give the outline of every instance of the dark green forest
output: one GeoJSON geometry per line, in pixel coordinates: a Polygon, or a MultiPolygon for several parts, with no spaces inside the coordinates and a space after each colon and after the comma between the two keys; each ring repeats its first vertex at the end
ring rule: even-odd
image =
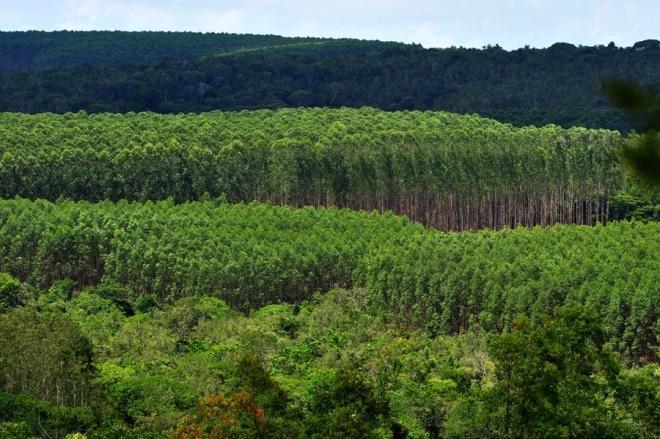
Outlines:
{"type": "Polygon", "coordinates": [[[235,34],[223,33],[165,32],[83,31],[68,31],[48,32],[40,31],[18,32],[8,32],[0,31],[0,70],[43,70],[61,67],[72,67],[86,65],[156,64],[164,60],[193,61],[201,58],[257,50],[269,51],[299,47],[331,45],[338,47],[351,47],[373,50],[404,45],[400,43],[346,39],[331,39],[294,37],[284,37],[276,35],[235,34]]]}
{"type": "Polygon", "coordinates": [[[547,48],[425,49],[419,45],[376,41],[184,32],[29,32],[0,32],[0,439],[541,439],[654,439],[660,437],[660,208],[658,199],[660,42],[651,39],[628,47],[555,44],[547,48]]]}
{"type": "MultiPolygon", "coordinates": [[[[429,109],[478,114],[518,125],[543,125],[580,126],[628,131],[635,126],[601,94],[601,81],[614,78],[626,78],[648,86],[660,86],[660,42],[651,39],[623,49],[615,46],[578,47],[568,44],[557,44],[545,49],[523,48],[508,52],[497,46],[480,49],[425,49],[419,46],[350,40],[302,40],[242,35],[143,33],[4,33],[0,38],[10,41],[3,51],[15,46],[19,54],[26,53],[21,47],[37,47],[33,56],[18,65],[20,69],[3,69],[0,73],[0,110],[29,113],[78,111],[99,112],[141,112],[176,113],[290,107],[376,107],[386,110],[429,109]],[[63,65],[55,65],[51,58],[60,59],[63,65]],[[99,52],[106,61],[99,60],[99,52]]],[[[7,60],[14,59],[8,51],[7,60]]]]}

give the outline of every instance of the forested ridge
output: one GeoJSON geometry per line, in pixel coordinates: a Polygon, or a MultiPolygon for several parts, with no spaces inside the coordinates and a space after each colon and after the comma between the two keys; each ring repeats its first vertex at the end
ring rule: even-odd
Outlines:
{"type": "Polygon", "coordinates": [[[388,112],[366,108],[362,109],[290,109],[180,115],[134,114],[119,115],[49,114],[31,116],[7,113],[0,115],[0,195],[5,198],[15,197],[56,199],[60,197],[96,201],[105,199],[156,200],[172,197],[176,202],[222,196],[232,202],[257,201],[298,206],[308,205],[348,207],[361,210],[391,211],[444,230],[512,227],[564,223],[591,224],[617,218],[619,211],[611,211],[612,197],[626,187],[616,153],[623,136],[609,130],[563,129],[556,126],[517,128],[476,116],[462,116],[440,112],[388,112]]]}
{"type": "Polygon", "coordinates": [[[268,50],[294,47],[317,46],[321,44],[331,44],[340,47],[352,46],[356,47],[368,47],[375,50],[385,47],[403,46],[403,44],[351,39],[331,39],[304,37],[285,37],[274,35],[237,34],[223,33],[93,31],[68,31],[46,32],[42,31],[10,32],[0,31],[0,69],[21,70],[38,70],[85,65],[99,65],[154,64],[166,60],[192,61],[206,57],[252,50],[268,50]]]}
{"type": "MultiPolygon", "coordinates": [[[[434,109],[464,113],[475,113],[520,125],[542,125],[583,126],[628,131],[635,126],[602,96],[601,87],[604,80],[622,77],[656,88],[660,83],[660,44],[652,39],[624,49],[614,46],[578,47],[568,44],[557,44],[545,49],[523,48],[508,52],[497,46],[480,49],[449,48],[445,49],[424,49],[419,46],[351,40],[296,40],[286,49],[289,39],[279,43],[278,37],[154,33],[102,34],[7,34],[1,35],[5,40],[46,41],[34,51],[35,65],[65,49],[83,51],[79,56],[88,64],[39,69],[26,62],[21,70],[3,69],[0,73],[0,110],[32,113],[77,111],[102,112],[150,111],[168,113],[291,107],[376,107],[387,110],[434,109]],[[177,50],[185,52],[190,46],[191,56],[175,51],[169,59],[147,63],[125,51],[134,45],[153,47],[140,52],[155,58],[178,40],[184,41],[177,50]],[[94,64],[94,55],[99,44],[112,46],[103,52],[106,63],[94,64]],[[225,56],[199,56],[214,51],[215,38],[229,53],[225,56]],[[266,43],[267,50],[231,50],[257,48],[266,43]],[[83,41],[92,41],[89,49],[81,49],[83,41]]],[[[65,55],[62,59],[66,65],[75,64],[76,55],[65,55]]]]}

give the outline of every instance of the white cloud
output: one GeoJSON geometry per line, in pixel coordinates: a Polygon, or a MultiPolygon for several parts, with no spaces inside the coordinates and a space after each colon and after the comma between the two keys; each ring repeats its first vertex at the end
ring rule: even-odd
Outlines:
{"type": "Polygon", "coordinates": [[[193,17],[192,20],[197,22],[199,30],[210,32],[239,32],[244,31],[247,26],[245,18],[245,11],[241,9],[232,9],[225,11],[208,11],[200,17],[193,17]]]}
{"type": "Polygon", "coordinates": [[[97,0],[66,0],[64,11],[60,20],[56,23],[55,28],[75,30],[103,29],[140,30],[188,30],[210,32],[242,32],[246,26],[245,21],[245,11],[236,8],[230,9],[183,7],[179,5],[169,5],[165,2],[159,5],[140,4],[136,2],[97,0]]]}

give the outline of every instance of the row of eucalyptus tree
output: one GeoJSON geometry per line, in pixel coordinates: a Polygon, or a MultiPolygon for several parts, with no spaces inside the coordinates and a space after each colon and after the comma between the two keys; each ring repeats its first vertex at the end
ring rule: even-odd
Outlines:
{"type": "Polygon", "coordinates": [[[289,109],[179,115],[174,116],[143,113],[89,115],[82,113],[59,115],[0,114],[0,197],[42,198],[55,200],[61,197],[87,201],[114,200],[159,200],[171,197],[177,202],[224,196],[231,202],[258,201],[291,206],[336,206],[364,210],[391,211],[444,230],[511,227],[565,223],[589,224],[608,221],[610,196],[622,188],[623,178],[615,152],[622,140],[620,133],[605,130],[563,129],[555,126],[517,128],[473,115],[463,116],[440,112],[386,112],[367,108],[359,109],[289,109]]]}

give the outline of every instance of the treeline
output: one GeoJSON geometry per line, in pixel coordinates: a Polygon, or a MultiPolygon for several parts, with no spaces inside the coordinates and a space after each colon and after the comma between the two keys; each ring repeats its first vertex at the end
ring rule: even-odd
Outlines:
{"type": "MultiPolygon", "coordinates": [[[[424,49],[418,46],[339,40],[329,42],[321,41],[287,49],[244,50],[226,55],[183,60],[170,59],[155,63],[97,64],[41,70],[37,69],[7,70],[0,72],[0,110],[34,113],[78,111],[122,113],[132,111],[168,113],[291,107],[376,107],[387,110],[436,109],[461,113],[475,113],[520,125],[541,125],[550,124],[631,130],[633,124],[609,103],[601,91],[603,79],[626,78],[648,86],[660,86],[660,43],[654,40],[641,42],[630,48],[618,48],[614,46],[576,47],[569,44],[556,44],[546,49],[523,49],[506,51],[497,46],[481,49],[424,49]]],[[[157,34],[119,34],[118,40],[159,38],[157,34]]],[[[91,38],[114,40],[111,36],[80,34],[81,41],[91,38]]],[[[195,40],[195,34],[183,34],[182,38],[195,40]]],[[[221,36],[208,35],[203,37],[211,41],[221,36]]],[[[164,34],[163,40],[177,36],[164,34]]]]}
{"type": "Polygon", "coordinates": [[[301,37],[285,37],[274,35],[235,34],[225,33],[159,32],[91,31],[59,31],[53,32],[29,31],[27,32],[0,32],[0,69],[39,70],[86,65],[99,65],[155,64],[165,60],[194,61],[204,57],[245,51],[311,47],[328,44],[345,49],[352,47],[373,50],[381,50],[386,47],[403,46],[403,44],[349,39],[332,39],[301,37]]]}
{"type": "Polygon", "coordinates": [[[462,116],[439,112],[387,112],[368,108],[360,109],[290,109],[169,116],[152,114],[88,115],[84,113],[28,115],[4,113],[0,115],[0,197],[42,198],[55,200],[61,197],[91,201],[124,199],[142,201],[172,198],[177,202],[223,196],[230,202],[257,201],[296,206],[336,206],[364,210],[391,211],[443,230],[513,227],[562,223],[592,224],[611,220],[610,198],[624,187],[623,176],[615,153],[623,138],[618,132],[577,128],[566,130],[555,126],[517,128],[476,116],[462,116]]]}
{"type": "Polygon", "coordinates": [[[126,203],[85,203],[14,200],[0,202],[0,269],[43,290],[63,279],[70,279],[77,289],[101,283],[125,285],[135,295],[169,301],[186,296],[211,295],[244,310],[279,302],[299,302],[309,298],[313,292],[352,286],[366,288],[371,306],[381,312],[392,312],[402,324],[440,334],[458,333],[477,325],[494,333],[510,329],[513,320],[519,313],[538,318],[565,304],[583,304],[605,319],[607,340],[631,362],[656,359],[660,264],[656,256],[660,224],[623,222],[593,227],[557,226],[547,229],[522,229],[453,234],[429,231],[400,217],[358,213],[347,210],[284,208],[258,204],[232,205],[216,202],[175,205],[170,202],[126,203]]]}

